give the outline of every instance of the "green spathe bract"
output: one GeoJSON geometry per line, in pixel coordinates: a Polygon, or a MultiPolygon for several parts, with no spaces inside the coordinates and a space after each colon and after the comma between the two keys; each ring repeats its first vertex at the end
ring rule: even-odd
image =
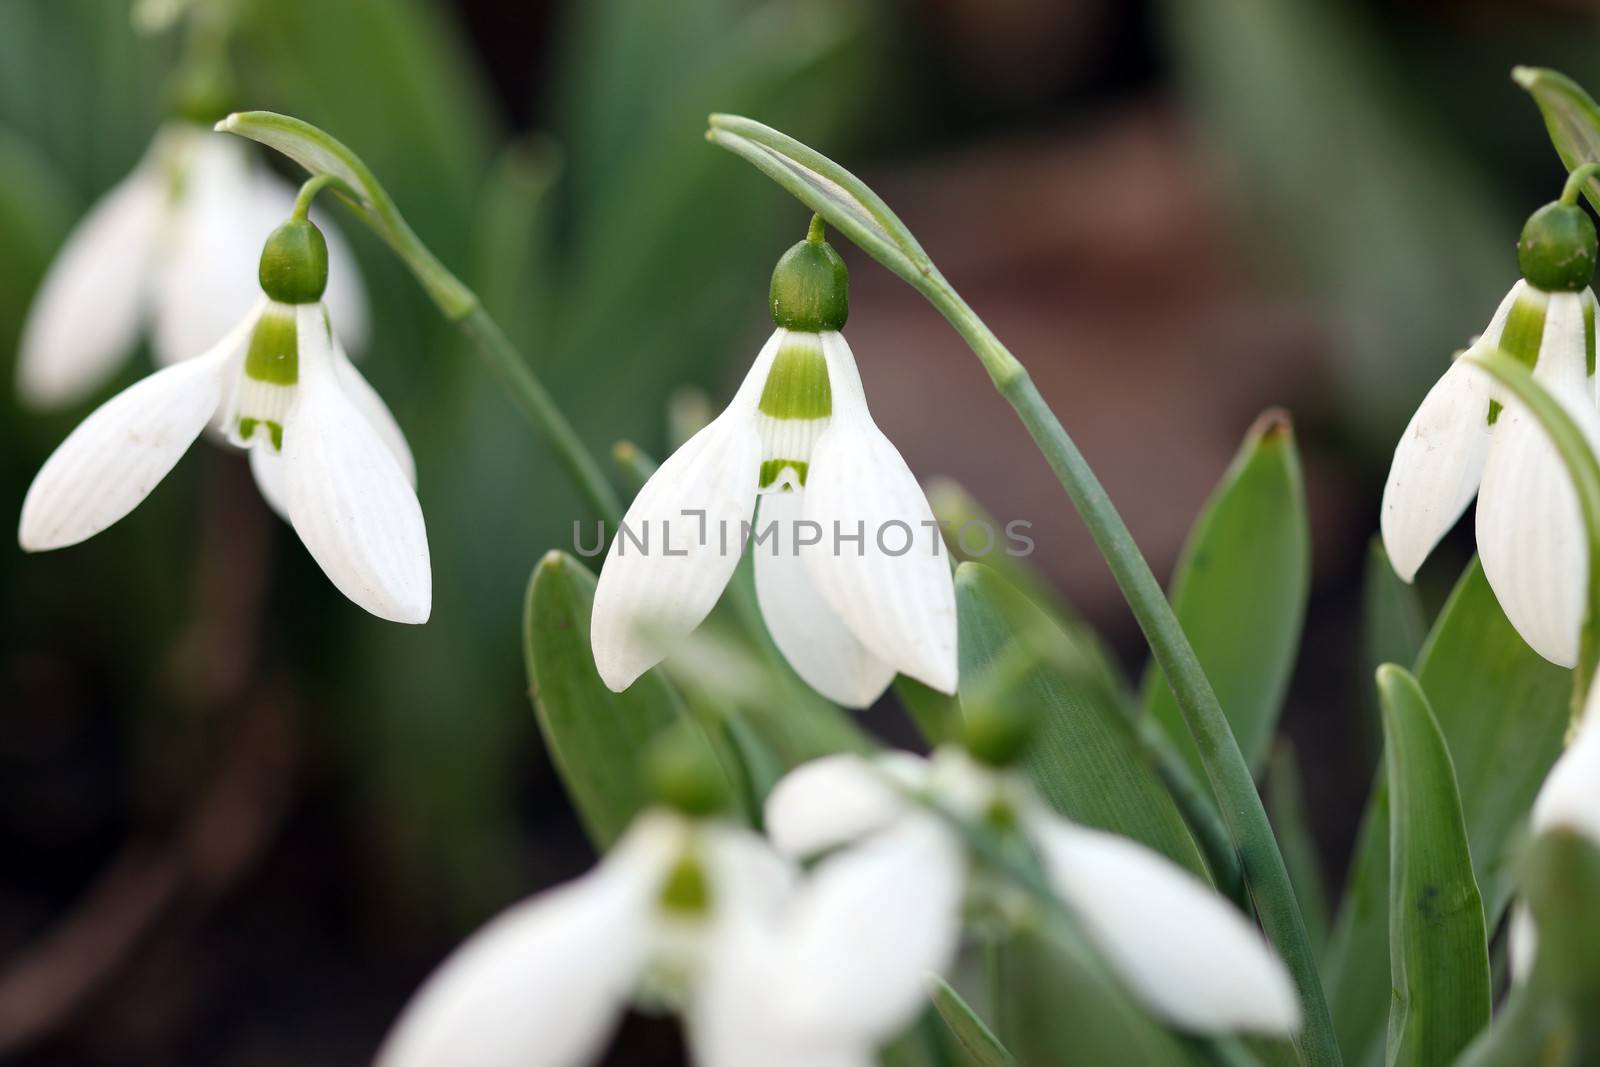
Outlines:
{"type": "Polygon", "coordinates": [[[263,248],[258,273],[261,288],[269,298],[280,303],[293,305],[318,302],[325,291],[328,277],[328,250],[325,238],[318,228],[307,219],[292,219],[276,229],[268,238],[263,248]]]}
{"type": "Polygon", "coordinates": [[[1543,206],[1527,220],[1517,245],[1519,265],[1523,275],[1532,285],[1549,292],[1579,292],[1589,285],[1595,271],[1597,237],[1594,223],[1579,206],[1556,202],[1543,206]]]}

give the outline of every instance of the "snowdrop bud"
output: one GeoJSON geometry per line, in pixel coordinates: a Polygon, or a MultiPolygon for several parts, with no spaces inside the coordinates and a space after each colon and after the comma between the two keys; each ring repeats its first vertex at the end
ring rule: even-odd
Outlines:
{"type": "Polygon", "coordinates": [[[998,768],[1011,765],[1020,757],[1031,741],[1037,717],[1034,706],[1022,701],[1004,701],[988,700],[979,702],[965,713],[962,740],[964,747],[979,762],[998,768]]]}
{"type": "Polygon", "coordinates": [[[653,792],[660,802],[687,815],[699,817],[713,814],[725,807],[728,800],[726,783],[716,759],[704,737],[688,722],[665,730],[653,740],[646,757],[646,771],[653,792]]]}
{"type": "Polygon", "coordinates": [[[1539,209],[1526,222],[1517,246],[1519,263],[1523,276],[1534,286],[1548,292],[1580,292],[1588,286],[1595,272],[1597,240],[1595,225],[1586,212],[1579,206],[1553,202],[1539,209]]]}
{"type": "Polygon", "coordinates": [[[774,270],[770,291],[771,313],[777,327],[815,333],[840,330],[848,319],[848,271],[841,257],[823,238],[824,226],[820,216],[814,216],[806,239],[791,247],[780,259],[774,270]]]}
{"type": "Polygon", "coordinates": [[[313,303],[320,300],[326,287],[328,275],[328,253],[325,239],[316,226],[306,219],[292,219],[277,229],[268,237],[261,256],[259,270],[260,285],[269,298],[279,303],[291,305],[313,303]]]}

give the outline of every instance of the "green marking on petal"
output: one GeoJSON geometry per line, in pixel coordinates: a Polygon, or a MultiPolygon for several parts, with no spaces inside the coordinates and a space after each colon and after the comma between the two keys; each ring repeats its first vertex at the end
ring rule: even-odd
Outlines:
{"type": "Polygon", "coordinates": [[[280,452],[282,448],[283,430],[282,424],[274,420],[262,420],[252,417],[241,417],[238,421],[238,432],[241,440],[247,442],[252,438],[256,430],[263,427],[267,430],[273,449],[280,452]]]}
{"type": "MultiPolygon", "coordinates": [[[[1508,315],[1499,340],[1499,348],[1531,369],[1536,367],[1542,344],[1548,300],[1526,294],[1515,301],[1508,315]]],[[[1487,421],[1492,427],[1497,421],[1503,405],[1491,399],[1487,421]]],[[[1590,317],[1586,313],[1586,334],[1590,317]]]]}
{"type": "Polygon", "coordinates": [[[254,380],[284,386],[295,385],[298,379],[298,344],[296,320],[293,312],[270,308],[262,314],[253,331],[244,366],[244,374],[254,380]]]}
{"type": "Polygon", "coordinates": [[[832,408],[831,389],[820,337],[811,333],[792,333],[783,342],[770,369],[759,403],[759,411],[776,419],[810,420],[830,417],[832,408]]]}
{"type": "Polygon", "coordinates": [[[663,910],[681,915],[701,916],[708,912],[711,902],[710,886],[703,867],[694,854],[686,854],[681,857],[668,874],[660,892],[659,903],[663,910]]]}
{"type": "Polygon", "coordinates": [[[1592,377],[1596,371],[1596,308],[1593,302],[1585,301],[1583,307],[1586,362],[1586,374],[1592,377]]]}
{"type": "Polygon", "coordinates": [[[805,487],[809,464],[803,461],[784,459],[765,460],[761,466],[759,476],[759,488],[767,489],[777,482],[785,469],[792,469],[801,487],[805,487]]]}

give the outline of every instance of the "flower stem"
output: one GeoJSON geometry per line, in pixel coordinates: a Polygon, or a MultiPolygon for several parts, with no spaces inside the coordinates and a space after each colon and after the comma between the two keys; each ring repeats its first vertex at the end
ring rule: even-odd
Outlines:
{"type": "Polygon", "coordinates": [[[1600,174],[1600,162],[1591,162],[1579,166],[1570,173],[1566,182],[1559,200],[1562,205],[1575,206],[1585,182],[1600,174]]]}
{"type": "MultiPolygon", "coordinates": [[[[347,149],[319,130],[285,117],[256,113],[232,116],[218,127],[250,137],[255,135],[238,127],[252,119],[284,125],[304,142],[317,137],[320,142],[346,157],[343,173],[317,169],[301,187],[294,206],[293,218],[304,220],[316,195],[328,188],[349,200],[369,223],[373,224],[408,265],[443,316],[467,335],[531,424],[555,450],[562,467],[596,516],[615,530],[623,514],[617,494],[602,469],[521,353],[484,308],[477,295],[446,268],[414,234],[364,165],[347,149]]],[[[284,144],[258,137],[286,152],[284,144]]]]}
{"type": "Polygon", "coordinates": [[[1591,686],[1600,663],[1600,462],[1586,436],[1560,403],[1544,389],[1524,364],[1501,349],[1479,347],[1465,358],[1486,372],[1527,408],[1546,433],[1571,477],[1585,530],[1588,553],[1586,607],[1579,643],[1579,660],[1574,673],[1569,744],[1582,718],[1591,686]]]}
{"type": "Polygon", "coordinates": [[[1316,961],[1286,867],[1250,771],[1211,686],[1164,593],[1126,525],[1086,460],[1037,390],[1027,372],[953,291],[934,302],[984,362],[999,391],[1011,403],[1079,512],[1111,570],[1176,697],[1227,826],[1261,925],[1286,963],[1297,986],[1305,1017],[1298,1043],[1306,1065],[1338,1065],[1341,1061],[1316,961]]]}
{"type": "Polygon", "coordinates": [[[555,403],[524,357],[480,304],[466,315],[454,321],[473,342],[492,370],[507,388],[528,420],[547,440],[567,474],[595,514],[614,530],[620,522],[622,511],[616,492],[599,465],[555,403]]]}
{"type": "Polygon", "coordinates": [[[736,115],[713,114],[709,119],[708,140],[745,159],[927,298],[943,314],[979,358],[1000,393],[1011,403],[1078,511],[1109,566],[1178,702],[1217,800],[1262,927],[1285,962],[1297,986],[1304,1015],[1304,1029],[1296,1040],[1304,1064],[1315,1067],[1342,1063],[1312,947],[1284,863],[1251,774],[1202,667],[1161,588],[1108,495],[1019,362],[945,280],[909,229],[865,182],[814,149],[768,126],[736,115]]]}

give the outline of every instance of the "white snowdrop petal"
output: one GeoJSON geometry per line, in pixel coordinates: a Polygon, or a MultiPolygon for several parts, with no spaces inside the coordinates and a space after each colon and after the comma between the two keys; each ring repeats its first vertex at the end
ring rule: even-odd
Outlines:
{"type": "Polygon", "coordinates": [[[747,917],[721,925],[709,945],[702,977],[685,1017],[689,1048],[696,1067],[843,1067],[871,1067],[877,1062],[875,1046],[834,1033],[819,1035],[786,1028],[777,1016],[776,992],[786,984],[785,962],[776,926],[747,917]]]}
{"type": "Polygon", "coordinates": [[[1507,951],[1513,983],[1525,982],[1531,975],[1536,961],[1538,944],[1538,930],[1530,908],[1519,899],[1512,904],[1507,931],[1507,951]]]}
{"type": "Polygon", "coordinates": [[[810,534],[797,535],[797,523],[801,518],[801,492],[788,491],[763,495],[756,517],[757,532],[772,531],[770,538],[752,546],[756,592],[766,626],[775,644],[804,681],[827,699],[846,707],[859,709],[871,706],[894,679],[896,669],[874,656],[833,612],[814,585],[805,556],[826,546],[802,544],[810,534]]]}
{"type": "Polygon", "coordinates": [[[1550,771],[1535,801],[1532,813],[1532,827],[1537,833],[1559,826],[1569,827],[1583,834],[1600,848],[1600,687],[1593,687],[1590,693],[1582,722],[1575,738],[1550,771]]]}
{"type": "Polygon", "coordinates": [[[662,827],[638,823],[592,873],[508,909],[460,946],[421,987],[396,1023],[376,1060],[380,1067],[570,1067],[593,1061],[620,1016],[644,965],[653,900],[671,854],[662,827]]]}
{"type": "Polygon", "coordinates": [[[290,521],[287,505],[283,459],[279,452],[260,444],[248,449],[250,467],[255,483],[271,510],[286,522],[290,521]]]}
{"type": "Polygon", "coordinates": [[[165,211],[166,192],[159,167],[147,160],[99,200],[73,230],[40,284],[23,326],[17,362],[17,388],[23,403],[40,408],[61,407],[82,399],[107,380],[136,345],[156,246],[165,211]]]}
{"type": "Polygon", "coordinates": [[[218,411],[226,376],[253,320],[252,315],[211,351],[192,361],[154,373],[115,396],[85,419],[50,456],[35,478],[25,497],[19,527],[19,545],[32,552],[76,544],[110,526],[134,509],[168,473],[218,411]]]}
{"type": "Polygon", "coordinates": [[[347,398],[372,426],[396,460],[409,483],[414,487],[417,481],[415,461],[404,434],[392,413],[379,394],[361,374],[351,361],[339,339],[341,335],[337,319],[330,315],[334,328],[334,361],[339,384],[347,398]]]}
{"type": "Polygon", "coordinates": [[[965,881],[964,854],[958,839],[934,816],[918,813],[865,843],[828,856],[813,871],[796,899],[785,928],[786,954],[785,980],[780,991],[785,1027],[801,1033],[857,1035],[865,1040],[884,1041],[910,1023],[926,1003],[926,975],[947,972],[958,948],[965,881]]]}
{"type": "MultiPolygon", "coordinates": [[[[780,851],[794,857],[809,857],[880,831],[901,818],[908,811],[908,803],[878,766],[856,753],[840,753],[801,764],[778,781],[769,794],[764,807],[764,824],[769,837],[780,851]]],[[[906,755],[922,767],[909,773],[926,775],[925,761],[906,755]]]]}
{"type": "Polygon", "coordinates": [[[251,147],[238,138],[197,128],[183,130],[183,170],[154,298],[152,349],[158,361],[166,365],[190,358],[216,341],[259,299],[258,266],[263,243],[271,228],[263,228],[250,165],[251,147]]]}
{"type": "Polygon", "coordinates": [[[1283,1033],[1299,1029],[1299,1002],[1287,970],[1257,930],[1233,907],[1176,865],[1141,845],[1115,835],[1075,826],[1041,809],[1028,820],[1028,830],[1054,888],[1111,967],[1146,1005],[1166,1020],[1186,1030],[1209,1033],[1232,1031],[1283,1033]]]}
{"type": "Polygon", "coordinates": [[[1397,574],[1408,583],[1440,540],[1458,520],[1478,490],[1489,448],[1490,434],[1487,419],[1490,402],[1490,385],[1484,374],[1458,361],[1431,388],[1397,444],[1382,500],[1380,523],[1384,547],[1397,574]]]}
{"type": "Polygon", "coordinates": [[[416,494],[384,439],[341,389],[322,305],[309,304],[298,307],[299,383],[283,432],[285,497],[290,518],[297,533],[330,580],[347,598],[375,615],[398,623],[425,623],[431,611],[431,570],[425,524],[416,494]]]}
{"type": "Polygon", "coordinates": [[[944,693],[954,693],[957,679],[956,614],[950,559],[927,499],[900,454],[870,419],[851,352],[840,334],[832,332],[822,335],[833,395],[833,419],[815,444],[803,502],[804,517],[821,525],[825,549],[803,557],[821,595],[848,628],[878,659],[944,693]]]}
{"type": "MultiPolygon", "coordinates": [[[[1483,478],[1476,519],[1478,549],[1486,577],[1509,620],[1535,652],[1567,668],[1576,664],[1588,563],[1586,539],[1574,489],[1556,450],[1538,423],[1517,402],[1510,401],[1499,417],[1483,478]]],[[[1600,448],[1600,416],[1584,392],[1552,392],[1593,443],[1600,448]]]]}
{"type": "Polygon", "coordinates": [[[719,913],[726,910],[749,916],[773,917],[787,901],[795,886],[798,873],[793,863],[778,852],[765,837],[735,825],[707,824],[701,827],[699,835],[705,846],[705,861],[712,888],[713,905],[719,913]]]}
{"type": "Polygon", "coordinates": [[[761,447],[754,417],[760,390],[785,331],[779,331],[767,342],[728,409],[694,435],[666,460],[634,498],[610,547],[598,581],[591,620],[591,642],[598,673],[612,691],[621,691],[672,652],[710,613],[735,570],[754,511],[761,447]]]}

